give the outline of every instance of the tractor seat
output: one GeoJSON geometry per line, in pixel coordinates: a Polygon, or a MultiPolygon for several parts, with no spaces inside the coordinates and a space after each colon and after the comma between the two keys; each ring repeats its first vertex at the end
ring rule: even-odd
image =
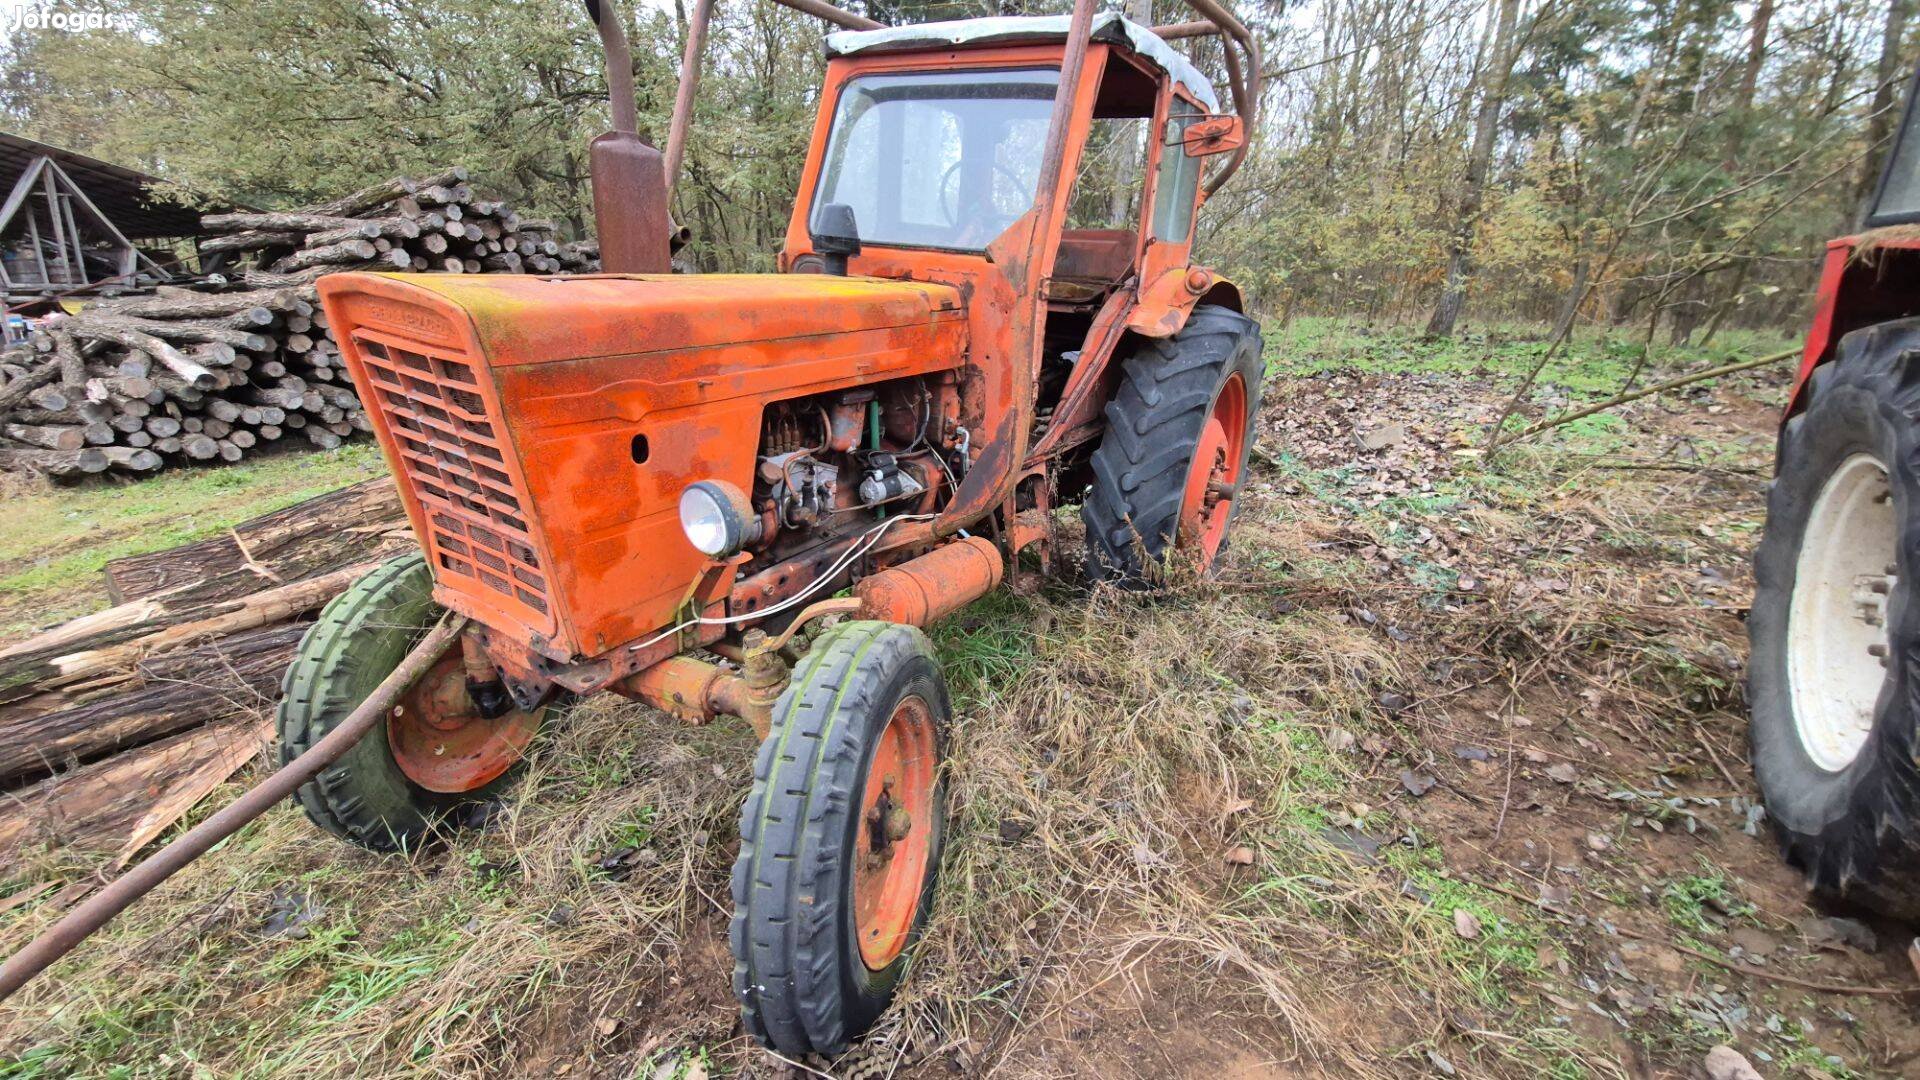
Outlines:
{"type": "Polygon", "coordinates": [[[1133,231],[1121,229],[1070,229],[1064,231],[1057,252],[1053,274],[1047,285],[1047,299],[1065,302],[1083,303],[1095,300],[1109,292],[1132,275],[1136,236],[1133,231]]]}

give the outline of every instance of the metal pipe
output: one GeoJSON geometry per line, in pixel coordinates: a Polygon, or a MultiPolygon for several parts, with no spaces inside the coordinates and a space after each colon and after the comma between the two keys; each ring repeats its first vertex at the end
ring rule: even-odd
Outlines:
{"type": "MultiPolygon", "coordinates": [[[[1071,126],[1074,98],[1078,93],[1088,47],[1095,4],[1093,0],[1075,0],[1065,46],[1060,76],[1042,155],[1042,169],[1036,185],[1036,206],[1042,214],[1038,227],[1052,218],[1064,167],[1064,156],[1071,126]]],[[[1047,241],[1048,229],[1037,227],[1032,232],[1031,252],[1025,267],[1028,273],[1041,263],[1040,254],[1047,241]]]]}
{"type": "Polygon", "coordinates": [[[1221,28],[1213,22],[1201,20],[1155,26],[1151,28],[1152,32],[1163,39],[1170,40],[1213,35],[1221,32],[1221,28]]]}
{"type": "Polygon", "coordinates": [[[0,1000],[5,1000],[41,971],[53,964],[135,901],[214,846],[291,795],[300,786],[352,748],[376,724],[384,720],[393,703],[452,646],[468,622],[462,615],[444,618],[348,717],[308,750],[269,776],[266,780],[125,873],[77,907],[0,965],[0,1000]]]}
{"type": "Polygon", "coordinates": [[[690,18],[687,38],[665,150],[665,167],[667,194],[670,202],[683,160],[693,107],[701,72],[701,64],[714,0],[697,0],[690,18]]]}
{"type": "Polygon", "coordinates": [[[594,139],[589,148],[589,167],[603,271],[618,274],[662,274],[670,272],[673,229],[668,211],[668,195],[663,154],[638,136],[632,62],[623,20],[613,0],[583,0],[586,8],[601,36],[605,57],[612,129],[594,139]]]}
{"type": "Polygon", "coordinates": [[[1206,191],[1210,195],[1219,189],[1238,169],[1250,150],[1255,129],[1262,82],[1260,49],[1257,40],[1244,24],[1216,0],[1186,0],[1194,10],[1218,26],[1229,39],[1225,55],[1236,113],[1241,117],[1245,131],[1245,140],[1231,155],[1225,165],[1206,182],[1206,191]],[[1245,51],[1247,60],[1245,78],[1241,78],[1239,58],[1232,53],[1235,41],[1245,51]]]}
{"type": "Polygon", "coordinates": [[[860,30],[883,29],[884,24],[845,10],[820,0],[776,0],[785,6],[823,19],[847,29],[860,30]]]}
{"type": "Polygon", "coordinates": [[[637,135],[637,108],[633,75],[631,53],[620,15],[598,0],[584,0],[585,7],[601,38],[605,58],[612,131],[637,135]]]}

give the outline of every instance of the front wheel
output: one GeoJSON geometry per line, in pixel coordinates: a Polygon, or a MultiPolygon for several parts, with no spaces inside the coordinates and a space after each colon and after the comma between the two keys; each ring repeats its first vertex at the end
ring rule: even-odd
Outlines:
{"type": "Polygon", "coordinates": [[[1756,593],[1750,619],[1750,732],[1753,763],[1767,810],[1788,856],[1820,891],[1896,916],[1920,916],[1920,771],[1915,756],[1920,728],[1915,679],[1920,677],[1920,613],[1911,588],[1920,538],[1920,434],[1912,417],[1920,412],[1920,320],[1903,320],[1847,334],[1834,360],[1813,372],[1807,408],[1786,423],[1780,439],[1777,475],[1769,496],[1766,532],[1755,559],[1756,593]]]}
{"type": "Polygon", "coordinates": [[[754,783],[741,814],[741,849],[732,872],[734,984],[747,1030],[764,1045],[785,1055],[839,1054],[880,1016],[904,976],[912,945],[926,922],[946,819],[939,769],[941,733],[950,715],[947,692],[926,637],[917,627],[859,620],[832,627],[813,644],[778,703],[756,761],[754,783]]]}
{"type": "MultiPolygon", "coordinates": [[[[481,715],[468,696],[460,652],[456,646],[402,695],[387,717],[341,757],[299,788],[295,796],[311,820],[329,833],[378,851],[416,848],[432,837],[454,811],[496,794],[534,736],[546,710],[514,711],[491,717],[481,715]]],[[[277,716],[281,762],[293,760],[348,717],[418,644],[444,612],[432,599],[432,576],[423,557],[415,552],[383,563],[330,602],[303,638],[285,676],[277,716]]]]}
{"type": "Polygon", "coordinates": [[[1140,590],[1155,585],[1168,561],[1181,557],[1208,571],[1224,548],[1252,446],[1261,395],[1263,367],[1259,326],[1252,319],[1221,306],[1196,306],[1184,328],[1171,338],[1147,341],[1123,363],[1120,384],[1105,410],[1107,429],[1092,459],[1093,483],[1081,509],[1086,528],[1088,577],[1140,590]]]}

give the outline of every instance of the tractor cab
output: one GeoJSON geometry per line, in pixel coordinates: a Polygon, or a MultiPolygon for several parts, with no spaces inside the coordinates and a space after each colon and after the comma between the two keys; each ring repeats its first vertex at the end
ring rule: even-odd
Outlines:
{"type": "MultiPolygon", "coordinates": [[[[829,103],[821,112],[785,255],[789,269],[814,270],[820,261],[810,250],[830,207],[846,206],[862,248],[918,249],[979,256],[1034,209],[1070,18],[1059,16],[997,18],[834,33],[827,37],[829,103]]],[[[1147,270],[1183,266],[1191,240],[1205,156],[1234,150],[1240,143],[1226,138],[1187,139],[1187,130],[1220,113],[1220,102],[1207,78],[1164,39],[1113,12],[1095,17],[1070,132],[1078,158],[1045,292],[1054,305],[1091,306],[1147,270]]]]}

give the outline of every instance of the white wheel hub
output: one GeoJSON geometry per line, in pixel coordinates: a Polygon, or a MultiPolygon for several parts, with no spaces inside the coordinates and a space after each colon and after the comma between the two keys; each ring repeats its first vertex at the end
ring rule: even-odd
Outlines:
{"type": "Polygon", "coordinates": [[[1798,558],[1788,620],[1787,661],[1795,723],[1802,746],[1817,765],[1830,772],[1842,771],[1857,757],[1873,725],[1876,706],[1885,678],[1889,641],[1887,602],[1896,579],[1896,520],[1885,467],[1872,454],[1858,453],[1843,461],[1822,487],[1810,514],[1798,558]]]}

